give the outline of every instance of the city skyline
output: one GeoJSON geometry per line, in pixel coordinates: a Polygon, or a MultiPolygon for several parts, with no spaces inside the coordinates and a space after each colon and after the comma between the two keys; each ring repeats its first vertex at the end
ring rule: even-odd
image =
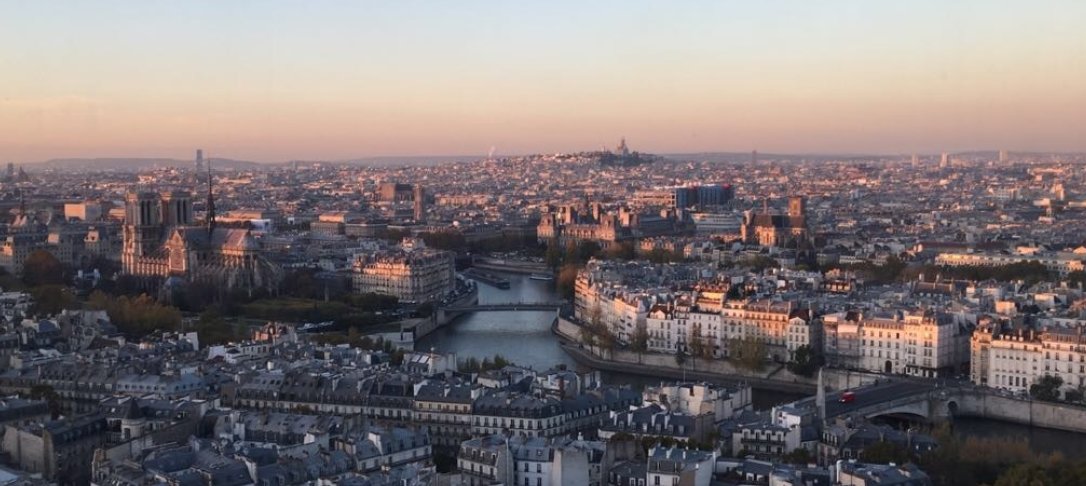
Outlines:
{"type": "Polygon", "coordinates": [[[1086,121],[1086,34],[1075,27],[1086,17],[1086,5],[1073,2],[985,2],[881,4],[778,2],[756,4],[717,2],[510,5],[480,1],[456,6],[419,2],[352,5],[194,2],[150,5],[127,2],[27,4],[0,1],[0,70],[0,160],[21,163],[72,157],[189,157],[194,146],[209,148],[215,156],[267,162],[297,159],[338,160],[382,156],[484,155],[569,152],[610,147],[624,135],[635,149],[657,153],[735,152],[908,154],[989,149],[1074,152],[1086,150],[1081,134],[1086,121]]]}

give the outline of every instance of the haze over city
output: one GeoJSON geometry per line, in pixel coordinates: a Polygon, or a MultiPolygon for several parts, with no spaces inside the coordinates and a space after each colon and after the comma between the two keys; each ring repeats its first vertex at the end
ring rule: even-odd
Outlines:
{"type": "Polygon", "coordinates": [[[857,486],[1086,486],[1086,1],[550,1],[14,1],[0,0],[0,486],[857,486]]]}
{"type": "Polygon", "coordinates": [[[384,155],[448,155],[549,153],[596,149],[624,136],[653,153],[757,150],[781,153],[932,153],[969,150],[1082,151],[1086,138],[1086,3],[1073,1],[1019,2],[805,2],[354,2],[21,2],[2,2],[0,11],[0,160],[23,163],[61,157],[189,157],[193,146],[207,147],[216,156],[258,161],[335,160],[384,155]]]}

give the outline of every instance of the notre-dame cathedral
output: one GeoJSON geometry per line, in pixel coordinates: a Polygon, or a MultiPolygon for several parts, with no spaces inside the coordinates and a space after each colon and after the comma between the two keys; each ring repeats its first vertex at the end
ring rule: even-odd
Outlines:
{"type": "Polygon", "coordinates": [[[208,207],[206,224],[198,225],[193,223],[192,196],[190,192],[174,190],[165,192],[133,191],[126,194],[125,202],[126,210],[123,231],[122,269],[125,274],[144,277],[160,277],[169,285],[185,282],[202,281],[210,282],[228,289],[274,289],[282,273],[281,268],[264,258],[260,242],[249,229],[216,227],[214,208],[209,173],[208,207]]]}

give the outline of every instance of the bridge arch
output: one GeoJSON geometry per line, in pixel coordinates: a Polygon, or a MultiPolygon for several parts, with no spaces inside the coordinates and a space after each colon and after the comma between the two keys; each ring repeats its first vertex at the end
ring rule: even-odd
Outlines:
{"type": "Polygon", "coordinates": [[[930,421],[929,417],[925,414],[918,413],[913,411],[887,411],[868,416],[867,419],[882,419],[888,421],[895,421],[917,423],[926,423],[930,421]]]}
{"type": "Polygon", "coordinates": [[[949,417],[954,417],[958,415],[959,411],[959,406],[957,402],[953,400],[949,400],[946,405],[946,411],[949,417]]]}

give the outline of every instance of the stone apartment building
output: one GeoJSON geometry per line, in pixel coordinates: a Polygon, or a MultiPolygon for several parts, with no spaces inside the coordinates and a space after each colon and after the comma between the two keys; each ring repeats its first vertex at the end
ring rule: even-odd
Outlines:
{"type": "Polygon", "coordinates": [[[1020,327],[997,321],[984,322],[973,334],[971,341],[971,379],[975,384],[1019,392],[1027,392],[1042,376],[1057,376],[1063,380],[1062,391],[1086,387],[1086,321],[1079,319],[1046,319],[1035,329],[1020,327]]]}
{"type": "Polygon", "coordinates": [[[403,250],[376,252],[356,255],[353,264],[353,280],[355,293],[375,293],[397,297],[400,301],[421,303],[441,300],[455,288],[455,269],[452,255],[448,252],[423,248],[420,242],[414,242],[403,250]]]}

